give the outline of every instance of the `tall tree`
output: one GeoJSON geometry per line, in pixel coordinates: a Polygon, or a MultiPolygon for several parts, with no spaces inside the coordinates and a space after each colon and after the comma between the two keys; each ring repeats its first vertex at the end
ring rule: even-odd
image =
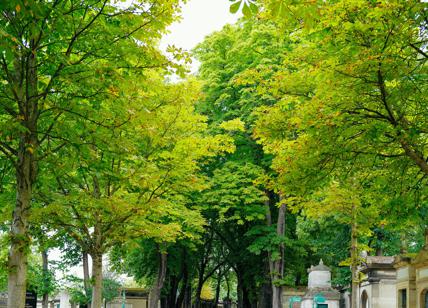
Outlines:
{"type": "MultiPolygon", "coordinates": [[[[193,108],[194,98],[198,93],[194,83],[170,85],[163,85],[162,80],[155,74],[148,85],[141,84],[140,90],[135,85],[125,84],[121,88],[125,94],[110,101],[110,105],[106,103],[99,116],[121,124],[113,129],[109,126],[103,126],[86,124],[82,129],[94,132],[83,140],[83,132],[79,133],[80,145],[74,149],[62,149],[52,161],[51,168],[57,168],[59,163],[63,168],[59,170],[52,170],[46,182],[51,183],[46,192],[52,200],[49,205],[39,211],[39,218],[47,220],[53,227],[63,229],[92,257],[93,285],[92,306],[97,307],[101,304],[102,276],[102,257],[110,248],[123,242],[132,237],[142,236],[156,238],[161,246],[185,234],[185,226],[194,226],[197,230],[197,225],[202,223],[197,214],[186,208],[186,194],[200,188],[204,181],[196,174],[199,160],[215,155],[220,152],[233,150],[233,146],[226,135],[207,136],[205,132],[206,128],[203,116],[196,114],[193,108]],[[77,158],[63,163],[60,157],[65,154],[77,158]]],[[[164,275],[161,275],[158,290],[162,288],[164,275]]],[[[79,122],[73,122],[68,125],[78,125],[74,128],[79,132],[79,122]]],[[[158,253],[165,254],[164,249],[160,249],[158,253]]]]}
{"type": "Polygon", "coordinates": [[[107,92],[110,78],[106,78],[114,68],[129,69],[143,69],[149,66],[162,65],[165,61],[152,47],[154,42],[173,19],[178,5],[178,1],[147,1],[125,5],[119,5],[114,1],[103,0],[81,1],[64,0],[43,2],[14,0],[0,3],[1,45],[0,125],[2,133],[0,143],[0,150],[8,158],[15,168],[16,180],[16,202],[13,213],[9,259],[8,307],[24,307],[28,248],[30,241],[28,233],[28,219],[33,193],[33,186],[37,179],[39,161],[64,146],[64,134],[52,136],[52,129],[64,118],[70,115],[79,116],[90,121],[92,113],[97,104],[90,98],[107,92]],[[130,53],[134,62],[130,63],[130,53]]]}
{"type": "MultiPolygon", "coordinates": [[[[259,109],[256,133],[266,152],[274,154],[273,168],[279,173],[278,180],[280,186],[301,197],[329,183],[336,176],[347,179],[357,177],[361,184],[361,196],[379,201],[376,205],[381,217],[390,224],[399,224],[394,211],[412,211],[412,220],[416,220],[425,211],[413,210],[425,207],[426,185],[426,159],[427,155],[426,138],[422,125],[426,120],[426,95],[427,59],[422,50],[426,43],[427,6],[419,1],[327,1],[316,1],[300,3],[288,1],[261,1],[265,8],[261,16],[278,22],[279,29],[293,37],[293,44],[282,67],[268,80],[262,78],[263,72],[255,72],[252,77],[262,81],[259,92],[277,98],[275,106],[259,109]],[[382,191],[390,191],[381,198],[382,191]],[[390,204],[396,204],[393,211],[390,204]]],[[[353,242],[352,247],[356,247],[356,226],[352,224],[353,242]]],[[[351,252],[355,272],[355,249],[351,252]]],[[[354,219],[361,219],[361,212],[354,219]]]]}
{"type": "MultiPolygon", "coordinates": [[[[278,32],[272,22],[258,20],[256,21],[242,21],[238,26],[227,26],[221,31],[211,35],[195,49],[195,54],[201,62],[199,77],[204,83],[203,91],[206,95],[199,105],[199,110],[208,115],[212,130],[218,130],[218,124],[224,121],[241,121],[245,123],[245,130],[234,133],[237,149],[232,155],[209,166],[207,174],[220,183],[215,183],[212,189],[207,195],[213,195],[221,192],[221,196],[213,200],[213,208],[218,209],[220,220],[210,220],[215,228],[222,228],[222,224],[226,227],[227,234],[240,233],[248,234],[253,233],[264,236],[263,252],[256,258],[247,251],[241,248],[241,259],[263,262],[263,257],[268,257],[271,265],[262,268],[267,274],[272,291],[276,296],[273,304],[277,307],[281,307],[281,288],[285,282],[284,277],[292,268],[283,267],[287,248],[291,256],[294,251],[290,246],[285,247],[285,238],[290,235],[285,232],[286,228],[287,216],[293,216],[286,207],[285,200],[289,197],[287,193],[282,203],[278,202],[281,189],[276,184],[276,174],[271,167],[271,156],[265,154],[254,138],[255,118],[253,112],[256,108],[275,104],[276,97],[270,93],[258,91],[260,85],[269,80],[281,69],[286,53],[290,49],[292,40],[278,32]],[[258,192],[244,201],[248,212],[257,212],[260,216],[246,223],[246,213],[240,213],[241,203],[240,197],[255,191],[258,192]],[[222,223],[224,212],[228,214],[231,220],[236,219],[243,224],[233,231],[233,226],[222,223]],[[252,182],[248,181],[255,170],[258,175],[252,182]],[[228,190],[221,188],[224,186],[230,185],[228,190]],[[248,172],[244,180],[240,177],[248,172]],[[233,210],[237,210],[238,214],[233,215],[233,210]],[[265,202],[270,206],[265,206],[265,202]]],[[[238,305],[250,305],[241,302],[245,299],[238,297],[238,305]]],[[[238,279],[239,287],[244,287],[245,281],[238,279]]],[[[232,241],[232,251],[238,246],[232,241]]],[[[261,252],[256,247],[254,251],[261,252]]],[[[249,242],[242,243],[250,246],[249,242]]]]}
{"type": "MultiPolygon", "coordinates": [[[[327,169],[348,164],[347,169],[352,165],[370,168],[375,165],[395,177],[395,169],[410,174],[422,181],[426,174],[425,165],[420,159],[426,157],[426,142],[422,126],[427,116],[424,112],[426,85],[426,59],[420,50],[426,36],[426,5],[418,1],[401,2],[397,1],[390,2],[348,1],[296,4],[285,2],[281,4],[288,9],[278,11],[279,1],[267,1],[267,9],[284,17],[287,22],[283,25],[295,38],[294,48],[282,69],[261,87],[260,92],[275,95],[279,102],[274,108],[261,110],[258,135],[266,150],[276,154],[277,170],[281,170],[288,182],[296,182],[291,170],[309,169],[307,164],[314,168],[313,176],[322,168],[327,169]],[[294,11],[297,16],[289,16],[288,10],[294,11]],[[296,18],[302,22],[296,24],[296,18]]],[[[318,179],[326,173],[320,173],[318,179]]]]}

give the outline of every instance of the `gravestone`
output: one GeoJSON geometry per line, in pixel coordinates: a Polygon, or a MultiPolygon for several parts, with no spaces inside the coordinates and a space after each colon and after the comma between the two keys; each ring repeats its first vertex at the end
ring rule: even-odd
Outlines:
{"type": "Polygon", "coordinates": [[[7,293],[3,292],[0,292],[0,308],[7,308],[7,293]]]}
{"type": "MultiPolygon", "coordinates": [[[[26,297],[25,308],[36,308],[37,306],[37,294],[33,291],[27,291],[26,293],[26,297]]],[[[6,292],[2,292],[4,293],[0,293],[0,308],[7,308],[7,301],[8,297],[6,292]]]]}
{"type": "Polygon", "coordinates": [[[25,308],[37,308],[37,294],[33,291],[27,291],[26,294],[26,299],[25,308]]]}

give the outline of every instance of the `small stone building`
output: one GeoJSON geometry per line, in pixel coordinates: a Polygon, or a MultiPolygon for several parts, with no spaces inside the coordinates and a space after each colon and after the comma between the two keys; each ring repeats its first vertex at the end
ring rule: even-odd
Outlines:
{"type": "Polygon", "coordinates": [[[359,308],[373,308],[396,307],[396,270],[394,267],[394,257],[382,256],[367,256],[363,264],[360,269],[360,273],[362,274],[362,279],[359,285],[359,308]]]}
{"type": "Polygon", "coordinates": [[[339,308],[339,301],[340,295],[338,291],[332,288],[331,283],[331,269],[324,265],[321,259],[319,265],[315,266],[311,266],[308,270],[309,275],[308,280],[308,288],[302,299],[301,308],[339,308]]]}
{"type": "Polygon", "coordinates": [[[424,308],[428,308],[428,247],[426,246],[421,251],[414,260],[413,264],[415,268],[416,274],[416,293],[417,297],[416,299],[417,307],[424,308]]]}
{"type": "Polygon", "coordinates": [[[123,296],[120,296],[105,304],[105,308],[121,308],[123,307],[128,308],[148,308],[149,300],[149,292],[144,289],[140,288],[125,288],[119,293],[123,296]]]}
{"type": "Polygon", "coordinates": [[[397,270],[397,282],[396,287],[397,297],[397,308],[428,308],[428,246],[427,243],[424,247],[414,259],[406,256],[398,256],[395,260],[395,266],[397,270]]]}
{"type": "Polygon", "coordinates": [[[301,306],[301,299],[305,294],[307,290],[307,286],[300,286],[296,287],[284,287],[282,291],[283,304],[283,308],[291,308],[289,307],[296,308],[300,308],[301,306]],[[294,299],[295,301],[292,300],[294,299]]]}
{"type": "Polygon", "coordinates": [[[396,294],[397,302],[396,308],[405,308],[416,307],[416,275],[414,266],[412,264],[412,260],[410,257],[402,256],[397,256],[394,265],[397,270],[396,294]]]}

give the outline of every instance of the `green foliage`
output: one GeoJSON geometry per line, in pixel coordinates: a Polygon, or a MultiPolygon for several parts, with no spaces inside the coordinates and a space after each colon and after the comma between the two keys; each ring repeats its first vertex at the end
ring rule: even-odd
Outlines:
{"type": "Polygon", "coordinates": [[[114,279],[110,278],[104,278],[103,281],[103,298],[108,302],[117,297],[120,296],[120,288],[122,287],[122,283],[114,279]]]}
{"type": "Polygon", "coordinates": [[[6,248],[8,245],[7,237],[5,236],[0,236],[0,290],[5,291],[3,290],[7,290],[7,264],[8,252],[6,248]]]}
{"type": "MultiPolygon", "coordinates": [[[[91,302],[91,290],[85,291],[83,281],[84,280],[80,278],[75,276],[67,276],[65,284],[66,284],[66,289],[69,293],[72,302],[79,304],[86,304],[91,302]]],[[[102,297],[108,302],[117,297],[120,296],[120,290],[122,283],[115,278],[107,277],[103,277],[103,284],[102,297]]]]}
{"type": "MultiPolygon", "coordinates": [[[[202,64],[198,76],[176,84],[167,83],[170,73],[184,75],[190,54],[172,46],[167,57],[157,49],[159,39],[180,12],[178,0],[132,2],[11,0],[0,2],[0,205],[0,230],[8,231],[16,196],[15,182],[21,157],[30,157],[32,172],[25,180],[31,182],[31,202],[28,206],[31,226],[15,237],[30,245],[29,234],[42,251],[56,246],[67,253],[62,268],[79,263],[82,250],[96,256],[110,251],[115,266],[149,287],[157,273],[159,251],[168,254],[168,268],[163,296],[185,284],[182,272],[187,271],[189,282],[198,274],[203,287],[214,276],[222,286],[239,283],[238,299],[245,288],[254,300],[266,279],[267,261],[282,260],[280,246],[285,245],[285,275],[273,285],[293,285],[305,283],[305,269],[322,258],[333,267],[335,283],[344,285],[349,282],[349,270],[338,267],[349,255],[349,233],[358,236],[359,249],[372,250],[383,248],[387,254],[398,254],[401,242],[411,244],[411,253],[421,248],[423,230],[427,227],[428,122],[427,4],[417,0],[343,1],[231,0],[230,12],[242,12],[245,19],[210,35],[192,52],[202,64]],[[286,206],[285,236],[276,234],[279,195],[286,206]]],[[[52,293],[57,286],[52,272],[42,272],[38,260],[31,259],[28,282],[40,293],[52,293]]],[[[7,235],[0,244],[0,289],[6,288],[7,235]]],[[[72,296],[77,302],[88,303],[82,282],[74,276],[69,283],[72,296]]],[[[108,299],[117,295],[118,283],[106,279],[104,297],[108,299]]]]}
{"type": "Polygon", "coordinates": [[[224,164],[221,168],[214,170],[210,183],[209,189],[203,192],[201,203],[205,211],[216,211],[218,216],[218,222],[230,221],[242,225],[246,221],[251,221],[264,220],[265,214],[264,203],[267,197],[261,187],[255,184],[260,174],[263,174],[263,169],[250,163],[244,164],[231,161],[224,164]]]}
{"type": "Polygon", "coordinates": [[[372,204],[360,218],[380,216],[377,226],[384,225],[390,230],[403,230],[409,225],[425,225],[426,168],[424,161],[426,156],[426,137],[421,128],[427,117],[425,113],[426,97],[427,58],[421,50],[426,32],[426,4],[419,1],[383,1],[375,2],[357,1],[311,1],[303,3],[282,1],[287,10],[278,9],[279,1],[263,1],[266,9],[264,17],[275,20],[293,43],[281,68],[268,80],[259,77],[258,93],[273,95],[277,102],[274,106],[258,108],[255,135],[266,151],[275,155],[272,166],[279,175],[277,184],[299,197],[304,197],[313,192],[329,186],[332,180],[346,181],[356,177],[363,204],[372,204]]]}
{"type": "MultiPolygon", "coordinates": [[[[280,69],[286,53],[290,48],[290,40],[279,33],[273,23],[259,20],[255,21],[246,20],[234,26],[227,26],[222,30],[211,35],[195,49],[195,53],[201,64],[199,75],[203,82],[204,97],[197,106],[202,113],[207,115],[211,130],[215,132],[231,121],[239,120],[245,124],[245,131],[235,131],[233,135],[236,146],[235,152],[209,165],[206,172],[210,179],[210,187],[201,194],[201,203],[204,215],[209,223],[208,233],[214,229],[219,238],[214,237],[215,244],[226,248],[229,253],[225,259],[241,277],[256,301],[258,292],[269,277],[267,262],[279,260],[279,244],[286,243],[286,278],[276,283],[292,285],[301,283],[300,277],[304,276],[308,265],[298,261],[305,253],[306,247],[295,235],[295,216],[289,211],[286,215],[286,236],[277,236],[275,222],[277,218],[278,186],[276,182],[276,173],[271,168],[271,155],[264,153],[253,137],[256,118],[253,112],[257,107],[272,106],[275,102],[275,97],[269,93],[258,91],[260,85],[263,81],[268,80],[280,69]],[[267,226],[266,216],[267,212],[272,212],[272,226],[267,226]],[[237,242],[236,234],[244,235],[237,242]]],[[[211,242],[206,240],[204,249],[208,250],[211,242]]]]}
{"type": "Polygon", "coordinates": [[[350,225],[354,223],[358,224],[358,232],[360,236],[367,236],[371,235],[372,229],[371,227],[377,222],[379,215],[376,204],[368,204],[363,201],[364,195],[360,195],[361,187],[354,183],[349,186],[340,185],[339,183],[333,182],[330,186],[325,189],[314,194],[311,200],[304,204],[304,211],[308,217],[318,219],[328,217],[332,218],[339,223],[350,225]]]}
{"type": "Polygon", "coordinates": [[[83,280],[81,278],[74,276],[67,276],[66,278],[67,282],[67,286],[66,288],[70,295],[71,301],[75,303],[84,304],[90,303],[91,299],[90,296],[85,295],[88,294],[92,294],[90,292],[86,293],[85,289],[84,288],[83,280]]]}
{"type": "Polygon", "coordinates": [[[53,295],[59,288],[59,284],[55,276],[55,271],[52,270],[44,271],[41,265],[36,263],[37,264],[30,264],[28,272],[28,288],[35,291],[37,295],[46,294],[53,295]]]}
{"type": "MultiPolygon", "coordinates": [[[[271,109],[261,110],[258,134],[262,143],[266,143],[266,150],[277,153],[278,168],[287,164],[287,178],[291,182],[296,182],[292,174],[293,169],[304,170],[306,165],[328,167],[337,161],[345,168],[351,168],[343,164],[354,159],[354,166],[376,166],[392,172],[410,160],[414,163],[406,165],[406,172],[413,173],[423,169],[408,150],[424,153],[423,133],[418,129],[426,117],[414,111],[427,103],[423,96],[426,73],[425,58],[407,42],[419,42],[419,35],[424,36],[419,15],[424,15],[424,5],[418,1],[370,4],[364,1],[341,1],[319,7],[320,14],[312,17],[319,19],[314,27],[299,30],[293,35],[295,46],[281,71],[273,78],[274,82],[266,83],[260,90],[276,95],[280,102],[271,109]],[[404,116],[406,123],[401,123],[404,116]],[[329,157],[341,158],[335,160],[329,157]]],[[[305,5],[295,5],[298,13],[305,14],[305,5]]]]}

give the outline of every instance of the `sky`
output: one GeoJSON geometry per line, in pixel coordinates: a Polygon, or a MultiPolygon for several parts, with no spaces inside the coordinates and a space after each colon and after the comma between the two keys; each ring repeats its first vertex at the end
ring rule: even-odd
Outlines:
{"type": "MultiPolygon", "coordinates": [[[[241,15],[239,14],[232,14],[229,12],[230,0],[189,0],[182,8],[182,20],[173,24],[168,28],[169,34],[163,37],[160,44],[161,50],[165,51],[168,45],[174,45],[179,48],[189,51],[202,41],[206,36],[215,31],[221,30],[223,26],[229,23],[235,23],[241,15]]],[[[191,71],[194,72],[197,70],[199,64],[194,60],[191,67],[191,71]]]]}
{"type": "MultiPolygon", "coordinates": [[[[229,12],[230,0],[188,0],[186,4],[182,7],[181,20],[173,24],[168,29],[170,33],[164,36],[160,43],[161,50],[165,51],[168,45],[174,45],[179,48],[189,51],[202,41],[206,36],[215,31],[221,30],[225,24],[236,22],[240,16],[239,14],[232,14],[229,12]]],[[[74,267],[66,273],[82,277],[82,269],[79,267],[74,267]]],[[[49,256],[51,260],[59,260],[61,256],[58,250],[52,250],[49,256]]],[[[194,60],[191,67],[191,72],[196,72],[198,68],[198,62],[194,60]]],[[[58,273],[60,277],[63,276],[58,273]]]]}

